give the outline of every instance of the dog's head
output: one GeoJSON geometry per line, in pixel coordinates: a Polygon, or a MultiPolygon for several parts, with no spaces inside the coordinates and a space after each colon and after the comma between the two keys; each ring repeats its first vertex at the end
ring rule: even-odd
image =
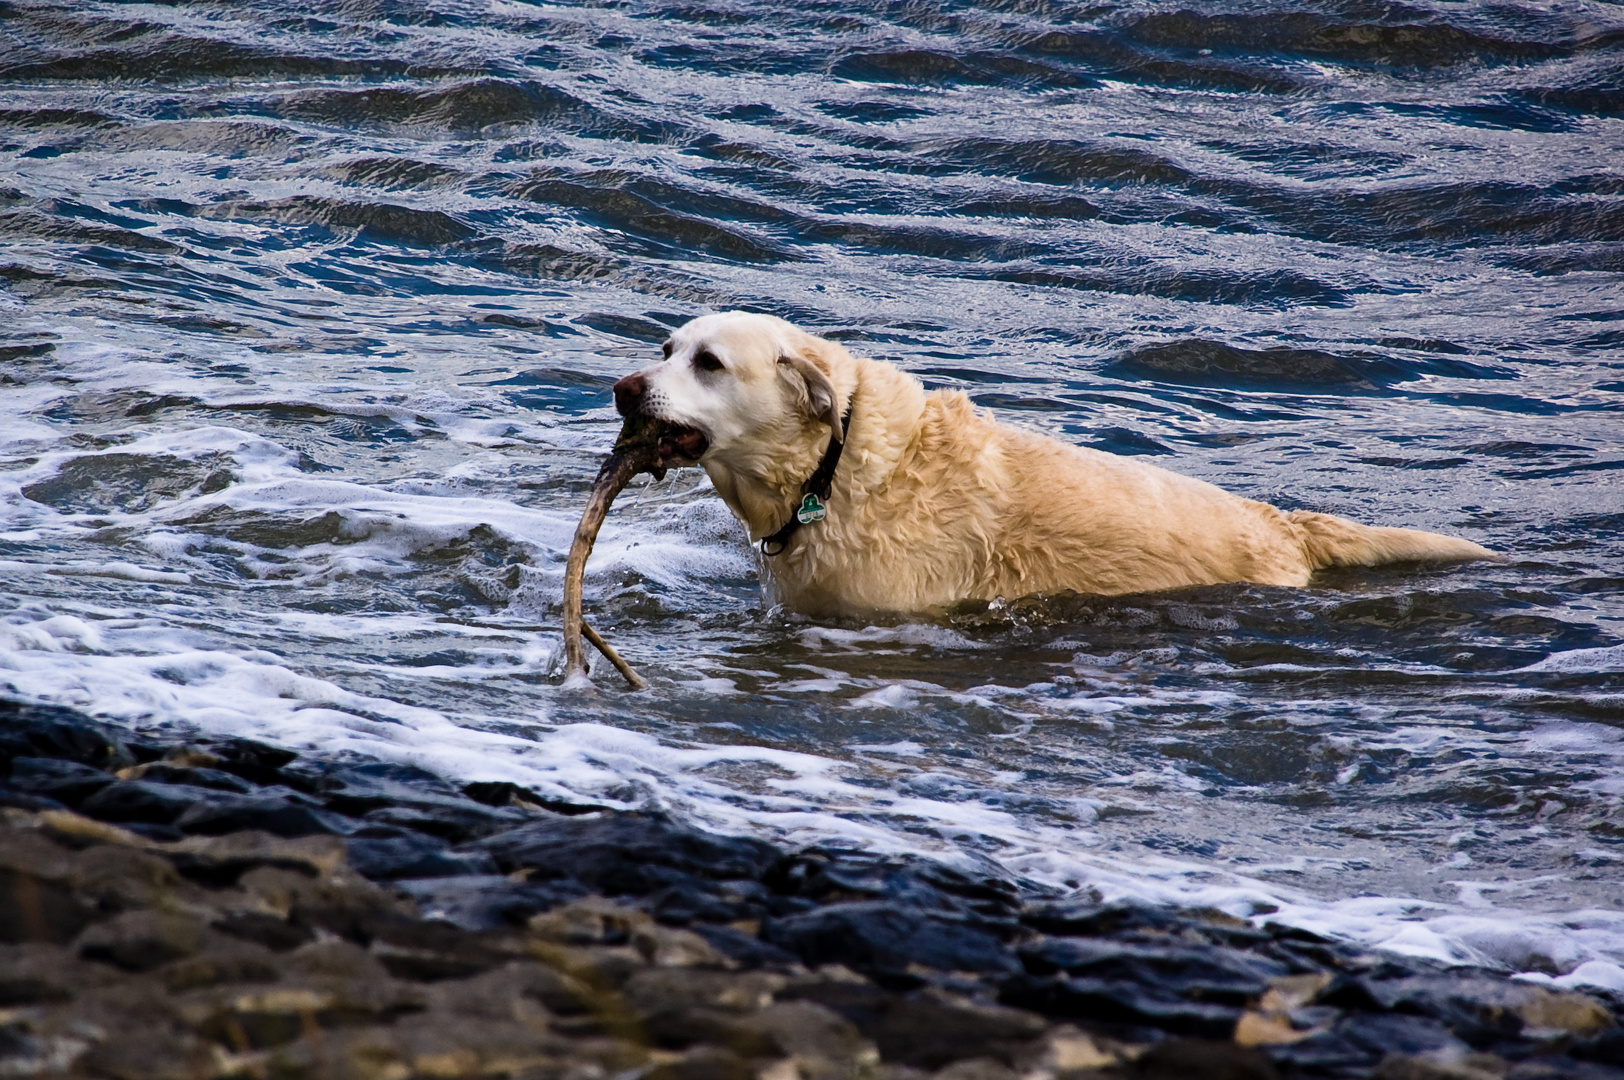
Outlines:
{"type": "Polygon", "coordinates": [[[729,312],[698,317],[677,329],[663,345],[665,360],[621,379],[614,387],[616,407],[623,416],[646,415],[672,425],[661,438],[661,457],[672,464],[745,464],[745,460],[773,447],[787,447],[817,424],[827,425],[840,439],[844,396],[836,390],[838,363],[849,358],[841,347],[812,336],[776,317],[742,312],[729,312]]]}

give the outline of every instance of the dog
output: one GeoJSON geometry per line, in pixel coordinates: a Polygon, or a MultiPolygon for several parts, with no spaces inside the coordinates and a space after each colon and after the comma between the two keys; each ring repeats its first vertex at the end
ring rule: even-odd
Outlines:
{"type": "Polygon", "coordinates": [[[1318,569],[1416,560],[1457,561],[1498,558],[1486,548],[1462,539],[1404,528],[1366,526],[1320,512],[1284,511],[1158,467],[1001,424],[977,411],[962,391],[925,391],[918,379],[887,363],[854,356],[843,347],[765,314],[729,312],[698,317],[676,330],[663,345],[664,360],[619,380],[613,388],[618,412],[662,420],[661,460],[704,468],[719,495],[761,546],[768,601],[811,615],[926,611],[965,600],[989,600],[1063,591],[1111,595],[1237,582],[1303,587],[1318,569]]]}

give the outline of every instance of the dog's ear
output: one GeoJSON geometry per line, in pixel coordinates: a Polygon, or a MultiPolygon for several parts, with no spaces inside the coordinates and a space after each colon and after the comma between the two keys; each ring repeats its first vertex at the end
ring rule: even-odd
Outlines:
{"type": "Polygon", "coordinates": [[[789,367],[804,380],[811,415],[831,427],[835,440],[843,441],[844,435],[837,403],[837,394],[827,375],[806,358],[791,350],[786,350],[778,357],[778,363],[789,367]]]}

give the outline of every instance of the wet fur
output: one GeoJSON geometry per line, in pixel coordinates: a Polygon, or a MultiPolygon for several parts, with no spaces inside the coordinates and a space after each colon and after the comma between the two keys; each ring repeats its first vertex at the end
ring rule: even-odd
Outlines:
{"type": "Polygon", "coordinates": [[[793,609],[811,613],[923,610],[963,599],[990,599],[1064,590],[1118,594],[1233,581],[1303,587],[1318,568],[1413,560],[1465,560],[1495,557],[1469,541],[1416,530],[1364,526],[1326,514],[1282,511],[1140,461],[1074,446],[992,421],[959,392],[925,392],[917,379],[886,363],[852,356],[846,349],[769,316],[733,312],[697,318],[673,333],[667,361],[644,370],[642,412],[701,430],[710,444],[698,462],[756,541],[784,525],[854,393],[855,402],[825,521],[800,529],[783,555],[762,561],[770,596],[793,609]],[[725,363],[722,371],[702,371],[693,360],[704,349],[725,363]]]}

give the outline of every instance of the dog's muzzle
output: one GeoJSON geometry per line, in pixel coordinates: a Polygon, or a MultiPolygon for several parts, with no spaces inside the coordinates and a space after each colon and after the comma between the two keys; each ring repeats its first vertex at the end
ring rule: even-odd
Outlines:
{"type": "MultiPolygon", "coordinates": [[[[707,436],[697,428],[673,423],[654,416],[664,426],[659,436],[658,449],[662,463],[696,463],[709,447],[707,436]]],[[[617,381],[613,388],[616,409],[623,416],[652,415],[646,412],[647,380],[641,373],[633,373],[617,381]]]]}

